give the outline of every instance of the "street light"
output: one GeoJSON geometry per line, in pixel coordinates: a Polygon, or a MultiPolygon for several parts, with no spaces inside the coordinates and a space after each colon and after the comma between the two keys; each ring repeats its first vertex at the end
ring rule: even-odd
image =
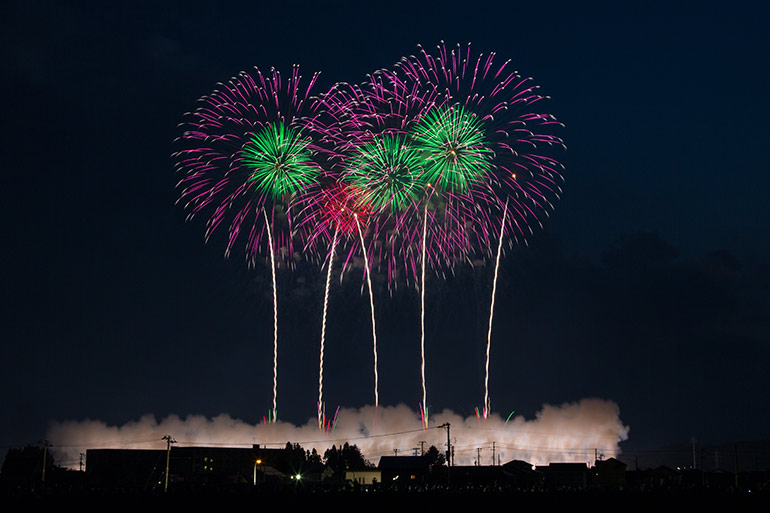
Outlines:
{"type": "Polygon", "coordinates": [[[254,463],[253,474],[253,483],[255,487],[257,483],[257,465],[261,465],[262,461],[261,459],[255,459],[254,463]]]}

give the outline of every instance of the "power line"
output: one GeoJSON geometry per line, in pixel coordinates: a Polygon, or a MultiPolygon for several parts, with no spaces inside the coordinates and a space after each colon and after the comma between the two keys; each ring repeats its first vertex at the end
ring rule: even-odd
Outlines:
{"type": "Polygon", "coordinates": [[[107,445],[127,445],[149,443],[162,441],[162,438],[155,439],[136,441],[119,441],[97,442],[90,443],[70,444],[55,444],[55,447],[60,448],[70,448],[93,447],[97,447],[107,445]]]}
{"type": "MultiPolygon", "coordinates": [[[[292,443],[301,445],[304,444],[339,443],[361,440],[366,440],[404,435],[409,434],[427,431],[418,427],[417,429],[379,434],[369,435],[362,435],[358,437],[349,437],[333,439],[309,440],[299,440],[292,443]]],[[[207,443],[203,444],[196,442],[192,442],[180,441],[179,444],[186,445],[191,445],[206,446],[210,445],[215,446],[223,445],[228,446],[249,446],[253,443],[207,443]]],[[[268,443],[260,443],[260,445],[270,445],[282,447],[287,444],[283,442],[270,442],[268,443]]],[[[437,429],[441,428],[441,426],[428,427],[428,430],[437,429]]]]}

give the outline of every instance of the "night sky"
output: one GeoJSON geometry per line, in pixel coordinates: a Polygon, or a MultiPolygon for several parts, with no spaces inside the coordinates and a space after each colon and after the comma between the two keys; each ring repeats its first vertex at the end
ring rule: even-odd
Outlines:
{"type": "MultiPolygon", "coordinates": [[[[300,67],[306,77],[321,70],[320,91],[339,81],[355,83],[424,46],[471,42],[476,53],[495,51],[552,96],[546,108],[565,124],[564,193],[549,221],[528,242],[507,252],[500,272],[490,386],[495,411],[533,416],[541,406],[594,397],[616,401],[630,437],[621,447],[652,448],[671,443],[715,443],[770,438],[770,225],[769,192],[770,44],[767,6],[760,12],[734,1],[717,8],[681,8],[652,4],[561,7],[549,2],[410,2],[350,3],[176,2],[136,3],[13,1],[3,8],[0,51],[2,55],[2,371],[0,375],[0,447],[16,447],[42,439],[51,421],[97,419],[117,426],[145,415],[227,414],[254,424],[262,419],[272,402],[272,307],[269,270],[263,263],[249,270],[241,253],[224,260],[222,240],[205,243],[203,222],[185,222],[171,157],[183,114],[195,108],[197,99],[242,70],[300,67]]],[[[469,415],[483,402],[484,354],[492,267],[457,267],[454,277],[431,277],[426,288],[427,366],[430,406],[469,415]]],[[[279,415],[284,421],[305,422],[316,414],[319,335],[324,274],[312,263],[279,273],[279,415]]],[[[324,390],[329,405],[358,407],[372,403],[372,356],[368,298],[359,276],[335,283],[330,301],[324,390]]],[[[419,365],[419,295],[413,287],[389,295],[380,278],[375,288],[380,364],[380,403],[416,407],[421,396],[419,365]]]]}

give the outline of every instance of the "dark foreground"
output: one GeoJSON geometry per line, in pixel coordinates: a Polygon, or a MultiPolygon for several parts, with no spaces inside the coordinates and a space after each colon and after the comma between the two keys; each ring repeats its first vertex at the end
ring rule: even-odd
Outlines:
{"type": "Polygon", "coordinates": [[[237,494],[229,493],[173,493],[154,495],[99,493],[39,496],[7,496],[2,499],[0,506],[4,511],[39,511],[50,508],[66,511],[70,506],[80,511],[223,511],[244,508],[252,509],[270,507],[290,508],[294,511],[303,508],[331,507],[388,509],[425,507],[430,508],[489,507],[550,512],[556,510],[600,511],[643,510],[655,513],[662,511],[770,511],[770,493],[693,490],[634,492],[613,491],[549,492],[516,492],[489,490],[437,490],[416,489],[395,491],[342,490],[335,491],[299,490],[237,494]]]}

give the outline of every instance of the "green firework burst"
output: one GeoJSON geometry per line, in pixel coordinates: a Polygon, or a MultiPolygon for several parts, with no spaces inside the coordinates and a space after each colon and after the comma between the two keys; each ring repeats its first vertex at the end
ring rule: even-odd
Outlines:
{"type": "Polygon", "coordinates": [[[244,144],[242,151],[242,165],[250,171],[249,182],[253,183],[258,193],[277,199],[286,194],[294,193],[312,183],[320,172],[320,168],[311,158],[310,139],[302,135],[300,131],[285,126],[281,123],[276,123],[267,126],[251,136],[250,140],[244,144]]]}
{"type": "Polygon", "coordinates": [[[375,210],[389,209],[396,211],[402,211],[419,196],[424,186],[421,152],[407,143],[406,136],[386,133],[377,136],[354,151],[347,164],[346,180],[364,190],[367,200],[375,210]]]}
{"type": "Polygon", "coordinates": [[[483,124],[477,117],[459,105],[435,108],[429,111],[414,127],[411,133],[414,146],[419,149],[424,160],[425,178],[440,189],[464,192],[474,182],[480,180],[483,175],[492,168],[493,152],[486,144],[483,131],[483,124]]]}

